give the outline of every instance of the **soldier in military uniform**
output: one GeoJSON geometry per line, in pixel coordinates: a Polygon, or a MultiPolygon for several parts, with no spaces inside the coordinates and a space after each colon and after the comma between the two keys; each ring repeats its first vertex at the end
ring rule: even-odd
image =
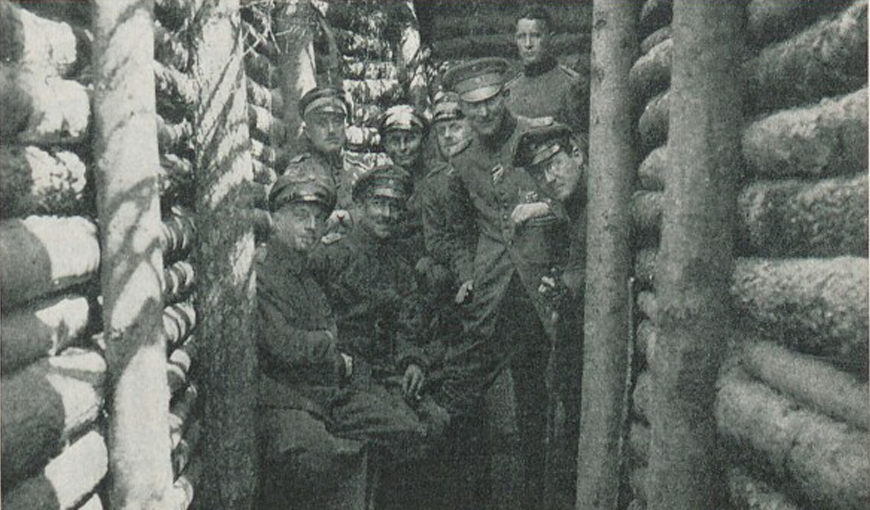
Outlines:
{"type": "Polygon", "coordinates": [[[556,262],[549,275],[542,276],[538,290],[552,305],[557,314],[555,319],[557,335],[548,366],[548,382],[551,392],[551,438],[553,455],[548,463],[552,492],[550,501],[555,501],[555,508],[571,508],[575,499],[577,442],[579,434],[583,335],[582,311],[585,279],[586,173],[586,141],[582,135],[574,136],[567,126],[559,123],[529,131],[521,138],[515,158],[515,165],[525,167],[533,177],[539,180],[544,191],[564,205],[570,220],[563,225],[563,236],[570,240],[567,251],[555,257],[556,262]]]}
{"type": "Polygon", "coordinates": [[[329,232],[343,233],[352,225],[352,219],[349,210],[352,204],[350,179],[343,167],[343,150],[346,140],[346,125],[349,112],[349,105],[344,91],[340,88],[319,86],[305,93],[299,100],[299,110],[304,120],[298,155],[291,161],[297,163],[307,159],[313,159],[319,164],[329,169],[335,184],[337,199],[337,208],[330,217],[327,228],[329,232]]]}
{"type": "Polygon", "coordinates": [[[494,459],[491,463],[494,503],[497,508],[540,508],[543,494],[547,406],[545,374],[550,347],[555,337],[556,310],[537,292],[542,278],[550,272],[559,243],[566,242],[553,227],[568,217],[561,204],[543,192],[538,182],[523,169],[514,165],[516,146],[523,134],[553,120],[516,117],[506,108],[510,92],[505,87],[505,77],[509,64],[502,59],[481,59],[451,68],[444,77],[445,86],[459,94],[462,109],[472,126],[474,137],[468,148],[450,159],[476,210],[479,233],[473,271],[474,289],[471,318],[466,325],[471,338],[465,349],[448,361],[456,370],[454,378],[445,383],[446,400],[461,408],[464,400],[494,382],[487,392],[487,412],[493,432],[490,445],[494,459]]]}
{"type": "MultiPolygon", "coordinates": [[[[371,368],[364,363],[354,366],[355,331],[338,327],[327,298],[312,276],[309,266],[309,255],[318,244],[326,221],[335,204],[335,191],[329,171],[311,159],[291,165],[272,187],[269,200],[274,222],[274,231],[267,246],[257,256],[259,385],[259,439],[262,463],[260,508],[271,509],[300,508],[323,509],[365,508],[365,446],[370,445],[387,458],[400,459],[432,438],[432,430],[421,422],[412,407],[358,382],[371,376],[371,368]]],[[[418,378],[407,376],[403,382],[408,395],[417,395],[423,382],[418,378]]],[[[411,368],[414,357],[408,357],[407,365],[411,368]]]]}
{"type": "Polygon", "coordinates": [[[515,39],[523,70],[514,78],[508,82],[507,87],[511,92],[508,101],[508,107],[514,114],[529,117],[543,117],[548,116],[566,124],[578,132],[588,132],[588,109],[589,101],[588,86],[577,72],[563,65],[559,64],[551,52],[551,42],[554,24],[550,14],[541,7],[530,7],[517,19],[515,30],[515,39]]]}

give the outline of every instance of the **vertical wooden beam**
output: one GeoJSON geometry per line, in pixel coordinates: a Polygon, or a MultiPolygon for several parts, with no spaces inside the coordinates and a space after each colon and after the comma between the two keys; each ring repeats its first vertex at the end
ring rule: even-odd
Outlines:
{"type": "Polygon", "coordinates": [[[316,86],[316,73],[313,40],[317,19],[315,9],[308,0],[288,0],[277,7],[275,16],[280,50],[277,74],[283,102],[283,112],[275,112],[286,124],[285,150],[291,153],[295,152],[294,146],[302,125],[302,112],[298,111],[298,102],[302,95],[316,86]]]}
{"type": "Polygon", "coordinates": [[[616,509],[619,490],[621,442],[626,411],[625,400],[630,341],[629,317],[631,256],[630,246],[631,216],[630,205],[636,158],[633,148],[633,104],[628,76],[638,52],[637,30],[638,2],[631,0],[594,0],[593,8],[592,57],[588,194],[587,256],[584,327],[585,336],[581,423],[578,456],[577,491],[576,509],[616,509]]]}
{"type": "Polygon", "coordinates": [[[112,509],[164,508],[166,494],[172,483],[168,416],[169,394],[166,372],[166,353],[162,330],[162,285],[163,263],[159,237],[161,222],[157,182],[158,154],[153,63],[153,2],[146,0],[97,0],[95,4],[94,33],[94,102],[96,172],[102,258],[101,275],[109,400],[109,492],[112,509]]]}
{"type": "Polygon", "coordinates": [[[740,132],[742,104],[741,73],[744,3],[688,0],[674,0],[672,34],[674,45],[668,151],[672,165],[666,179],[661,241],[656,274],[656,288],[659,307],[657,343],[650,362],[653,386],[649,416],[652,432],[648,487],[650,509],[670,510],[724,507],[720,467],[714,414],[715,384],[725,346],[729,315],[728,292],[732,270],[732,232],[735,203],[735,178],[740,166],[740,132]]]}
{"type": "Polygon", "coordinates": [[[252,509],[256,485],[257,462],[255,441],[256,353],[253,337],[254,278],[253,273],[254,239],[245,190],[252,180],[252,166],[247,118],[247,98],[238,0],[198,0],[196,17],[200,30],[195,46],[194,80],[199,86],[199,99],[195,116],[196,184],[195,211],[198,239],[194,257],[198,278],[197,307],[202,317],[197,336],[201,341],[201,363],[199,372],[203,398],[204,448],[200,450],[203,469],[195,504],[202,509],[252,509]]]}

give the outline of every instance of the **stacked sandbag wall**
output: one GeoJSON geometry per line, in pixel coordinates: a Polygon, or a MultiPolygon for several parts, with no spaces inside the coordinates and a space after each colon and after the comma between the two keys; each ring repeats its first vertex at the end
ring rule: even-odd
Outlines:
{"type": "MultiPolygon", "coordinates": [[[[2,145],[0,149],[0,259],[0,300],[3,306],[0,333],[2,392],[2,507],[7,508],[103,508],[108,499],[103,490],[108,468],[106,398],[107,378],[101,320],[100,257],[94,171],[91,61],[93,4],[86,3],[46,4],[2,1],[0,7],[2,26],[2,145]]],[[[170,415],[175,480],[171,499],[176,508],[186,508],[190,503],[195,470],[191,465],[199,431],[195,413],[197,389],[191,377],[196,357],[195,331],[197,316],[192,299],[195,283],[195,268],[187,256],[195,238],[191,219],[193,88],[189,75],[192,12],[182,3],[158,1],[155,10],[155,75],[160,157],[159,182],[164,222],[161,237],[164,259],[164,333],[167,345],[167,377],[172,396],[170,415]]]]}
{"type": "MultiPolygon", "coordinates": [[[[734,267],[731,290],[734,314],[733,341],[720,379],[716,410],[729,493],[735,508],[864,508],[870,494],[870,449],[867,438],[868,404],[868,349],[867,10],[867,1],[797,2],[782,0],[753,0],[747,4],[747,51],[743,71],[747,87],[742,146],[745,168],[735,168],[739,183],[736,207],[734,267]]],[[[651,381],[642,361],[654,348],[656,336],[654,278],[663,193],[669,167],[667,151],[668,97],[672,44],[669,33],[670,1],[646,0],[641,11],[641,54],[630,75],[641,110],[638,126],[640,161],[633,209],[635,216],[635,279],[638,284],[636,346],[640,356],[634,398],[635,419],[628,433],[631,456],[630,480],[636,509],[643,506],[649,430],[644,417],[651,381]]]]}

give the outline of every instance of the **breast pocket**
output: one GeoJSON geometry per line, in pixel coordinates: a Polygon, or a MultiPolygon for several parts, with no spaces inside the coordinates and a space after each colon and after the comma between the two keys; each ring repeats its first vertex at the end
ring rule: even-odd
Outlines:
{"type": "Polygon", "coordinates": [[[524,262],[537,264],[545,264],[551,266],[564,264],[568,260],[570,242],[566,223],[553,216],[547,216],[527,221],[516,230],[514,237],[514,245],[517,253],[524,262]]]}

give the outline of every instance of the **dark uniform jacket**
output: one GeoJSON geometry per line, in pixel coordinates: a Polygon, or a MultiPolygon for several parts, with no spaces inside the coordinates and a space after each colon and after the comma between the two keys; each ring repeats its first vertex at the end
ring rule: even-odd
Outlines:
{"type": "Polygon", "coordinates": [[[330,170],[334,181],[337,198],[336,209],[350,209],[353,204],[352,199],[352,184],[350,176],[344,167],[343,155],[339,154],[331,155],[324,154],[315,149],[313,145],[307,137],[301,136],[299,139],[300,148],[297,155],[290,161],[301,161],[307,158],[313,159],[330,170]]]}
{"type": "Polygon", "coordinates": [[[450,160],[476,208],[479,235],[474,262],[475,316],[470,326],[477,332],[487,336],[492,333],[500,306],[513,277],[518,275],[545,328],[552,333],[552,310],[537,292],[541,277],[549,273],[553,266],[562,262],[557,258],[566,252],[563,245],[568,242],[562,227],[568,216],[562,206],[543,192],[536,181],[523,169],[512,165],[514,151],[521,134],[534,127],[542,125],[549,120],[508,116],[502,131],[492,138],[497,141],[496,146],[487,146],[475,139],[468,148],[450,160]],[[532,221],[515,228],[511,220],[511,213],[519,203],[547,202],[554,216],[544,221],[532,221]]]}
{"type": "Polygon", "coordinates": [[[311,276],[304,257],[292,251],[274,237],[257,256],[257,296],[258,348],[260,372],[259,402],[262,406],[301,409],[323,417],[326,407],[337,391],[344,364],[338,350],[336,324],[325,294],[311,276]]]}
{"type": "Polygon", "coordinates": [[[579,73],[558,63],[555,59],[550,59],[537,66],[522,71],[505,85],[510,91],[508,107],[515,115],[529,117],[551,117],[570,126],[576,131],[588,132],[588,93],[579,73]]]}
{"type": "Polygon", "coordinates": [[[408,363],[416,363],[425,369],[439,354],[434,344],[428,344],[423,326],[423,300],[416,282],[414,268],[408,263],[398,244],[392,240],[382,241],[368,233],[364,226],[357,224],[348,234],[333,244],[320,246],[313,257],[316,278],[322,283],[336,317],[341,350],[354,356],[354,369],[371,370],[373,379],[402,375],[408,363]]]}

